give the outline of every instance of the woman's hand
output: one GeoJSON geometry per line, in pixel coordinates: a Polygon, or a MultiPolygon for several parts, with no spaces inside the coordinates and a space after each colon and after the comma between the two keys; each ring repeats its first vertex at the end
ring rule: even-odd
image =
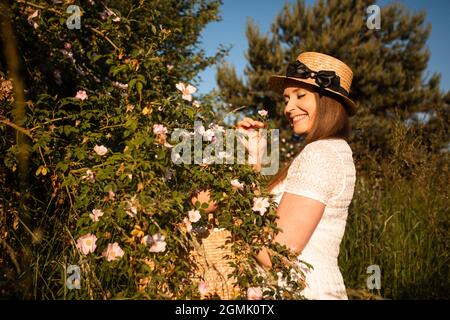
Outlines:
{"type": "Polygon", "coordinates": [[[264,126],[265,126],[263,122],[257,121],[247,117],[245,117],[245,118],[237,123],[236,126],[237,129],[243,129],[245,130],[259,128],[264,128],[264,126]]]}
{"type": "Polygon", "coordinates": [[[265,136],[261,136],[259,130],[265,127],[264,122],[257,121],[247,117],[246,116],[243,120],[238,122],[236,126],[238,131],[244,135],[242,136],[238,136],[240,140],[248,151],[249,155],[248,163],[253,165],[253,169],[259,172],[261,168],[262,156],[267,148],[267,142],[265,136]]]}

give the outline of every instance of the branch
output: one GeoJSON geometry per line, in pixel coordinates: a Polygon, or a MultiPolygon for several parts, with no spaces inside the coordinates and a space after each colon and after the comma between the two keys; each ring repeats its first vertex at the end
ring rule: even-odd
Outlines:
{"type": "Polygon", "coordinates": [[[93,169],[95,168],[99,168],[104,166],[108,164],[107,163],[103,163],[101,164],[95,165],[89,168],[83,168],[75,169],[71,169],[70,168],[69,173],[74,173],[84,171],[91,168],[93,169]]]}
{"type": "Polygon", "coordinates": [[[71,116],[65,116],[67,117],[56,118],[45,122],[37,126],[32,128],[29,130],[30,132],[35,130],[45,125],[46,124],[58,121],[65,120],[71,118],[71,116]]]}
{"type": "Polygon", "coordinates": [[[114,125],[106,126],[99,129],[102,130],[103,130],[111,128],[122,127],[126,125],[125,123],[123,124],[114,125]]]}
{"type": "Polygon", "coordinates": [[[34,140],[33,136],[31,135],[30,131],[15,124],[5,118],[4,117],[0,115],[0,123],[1,123],[5,124],[9,126],[26,135],[33,140],[34,140]]]}
{"type": "Polygon", "coordinates": [[[109,37],[105,35],[100,31],[92,27],[87,27],[91,30],[105,38],[114,48],[120,52],[122,50],[117,46],[115,45],[109,37]]]}
{"type": "Polygon", "coordinates": [[[61,16],[65,15],[62,12],[55,9],[42,6],[37,4],[22,0],[16,0],[17,3],[20,3],[28,5],[39,9],[46,10],[50,11],[51,12],[59,14],[61,16]]]}
{"type": "Polygon", "coordinates": [[[14,251],[4,239],[0,239],[0,243],[2,244],[4,248],[8,253],[10,257],[11,261],[12,261],[16,269],[17,274],[21,274],[21,270],[18,261],[17,263],[16,255],[14,251]]]}

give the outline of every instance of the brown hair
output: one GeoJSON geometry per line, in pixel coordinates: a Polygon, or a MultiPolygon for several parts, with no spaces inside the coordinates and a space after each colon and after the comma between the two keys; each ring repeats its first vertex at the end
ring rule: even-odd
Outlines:
{"type": "Polygon", "coordinates": [[[317,107],[315,120],[310,131],[305,138],[305,144],[284,167],[280,169],[276,175],[268,182],[267,187],[270,191],[281,181],[286,177],[289,168],[293,161],[306,145],[310,143],[321,139],[338,138],[347,139],[350,134],[350,124],[348,115],[342,103],[333,97],[326,95],[319,95],[319,93],[315,92],[317,107]]]}

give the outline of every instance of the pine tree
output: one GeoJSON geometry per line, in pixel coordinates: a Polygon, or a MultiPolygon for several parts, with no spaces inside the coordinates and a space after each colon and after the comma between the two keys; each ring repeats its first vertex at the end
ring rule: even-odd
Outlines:
{"type": "Polygon", "coordinates": [[[347,63],[352,69],[354,73],[351,96],[358,104],[358,113],[353,119],[352,125],[354,130],[351,142],[359,155],[376,152],[381,156],[389,150],[387,143],[393,119],[403,121],[410,118],[417,112],[435,113],[437,117],[432,117],[430,124],[437,121],[441,124],[434,140],[434,148],[441,148],[448,143],[448,108],[439,89],[440,75],[434,74],[428,79],[424,79],[426,67],[430,54],[425,44],[432,26],[425,24],[426,13],[422,12],[412,13],[402,5],[394,3],[381,7],[381,29],[369,29],[366,24],[367,18],[366,9],[373,1],[332,0],[326,1],[320,0],[310,7],[300,0],[292,4],[286,4],[272,24],[270,34],[261,35],[258,27],[251,20],[247,25],[247,35],[249,47],[247,54],[248,64],[244,71],[245,81],[237,77],[234,68],[226,63],[217,68],[217,80],[222,98],[233,107],[248,106],[247,112],[251,115],[260,108],[268,108],[276,128],[282,128],[288,125],[286,120],[281,114],[283,107],[281,99],[268,90],[267,81],[272,74],[284,74],[288,63],[294,61],[300,52],[309,51],[322,52],[336,57],[347,63]],[[447,118],[442,118],[446,113],[447,118]]]}

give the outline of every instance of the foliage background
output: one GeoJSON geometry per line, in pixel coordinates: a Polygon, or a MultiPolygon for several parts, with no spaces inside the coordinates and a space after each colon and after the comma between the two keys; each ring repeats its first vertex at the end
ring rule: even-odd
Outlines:
{"type": "MultiPolygon", "coordinates": [[[[264,217],[252,211],[253,197],[269,195],[261,187],[256,174],[250,167],[235,165],[175,165],[170,158],[169,134],[177,127],[192,132],[194,121],[218,125],[212,109],[213,97],[197,97],[203,102],[200,106],[182,99],[176,83],[190,83],[199,71],[218,60],[226,51],[221,49],[215,56],[207,57],[198,45],[198,35],[205,24],[218,18],[219,1],[84,1],[76,2],[82,9],[81,30],[68,30],[66,7],[76,1],[11,1],[2,5],[3,50],[0,65],[3,92],[1,98],[1,223],[2,243],[0,288],[2,297],[34,299],[101,299],[120,298],[175,299],[200,297],[194,265],[187,259],[201,233],[216,226],[230,230],[233,237],[232,252],[236,256],[234,276],[238,279],[242,297],[246,298],[248,286],[264,287],[277,298],[301,298],[297,293],[302,284],[296,281],[292,290],[281,290],[255,270],[254,254],[275,231],[275,208],[273,202],[264,217]],[[202,217],[189,234],[182,222],[194,207],[190,199],[197,191],[209,188],[219,207],[211,220],[197,204],[202,217]],[[66,290],[67,264],[80,265],[82,273],[81,290],[66,290]],[[97,250],[84,256],[76,248],[77,238],[87,234],[97,235],[97,250]],[[151,252],[141,239],[155,234],[164,235],[167,246],[165,252],[151,252]],[[100,255],[107,245],[116,241],[124,251],[123,258],[109,262],[100,255]],[[246,185],[242,191],[233,191],[230,181],[237,178],[246,185]],[[98,222],[92,222],[90,214],[96,208],[105,212],[98,222]],[[98,145],[106,146],[108,152],[101,156],[93,150],[98,145]],[[167,127],[167,134],[154,132],[157,123],[167,127]],[[82,92],[87,99],[77,98],[82,92]],[[11,78],[15,92],[9,86],[11,78]]],[[[289,266],[284,266],[278,258],[272,275],[277,271],[284,273],[290,282],[289,266]]],[[[272,246],[283,257],[290,258],[284,247],[272,246]]]]}
{"type": "MultiPolygon", "coordinates": [[[[194,96],[203,103],[199,108],[181,98],[174,85],[179,82],[195,84],[198,72],[209,65],[220,62],[226,51],[223,47],[214,57],[207,57],[199,46],[198,37],[204,25],[219,18],[220,1],[60,1],[1,1],[10,8],[1,13],[2,31],[11,20],[14,32],[2,32],[0,111],[0,241],[0,296],[7,298],[45,299],[76,298],[131,298],[170,299],[199,297],[196,282],[190,280],[190,266],[184,259],[195,240],[179,226],[192,206],[189,198],[200,189],[211,188],[219,207],[215,218],[235,235],[234,252],[243,259],[236,269],[244,298],[246,287],[263,285],[263,279],[254,273],[252,253],[267,240],[274,227],[275,209],[273,205],[263,218],[251,211],[253,196],[269,196],[264,187],[264,179],[245,166],[175,166],[170,160],[170,150],[152,130],[153,124],[164,124],[170,132],[175,128],[193,129],[194,120],[225,125],[220,119],[237,108],[250,117],[263,108],[269,109],[270,127],[285,128],[285,120],[278,111],[281,101],[266,89],[268,75],[283,73],[283,67],[305,49],[327,52],[351,64],[355,74],[352,96],[359,104],[359,112],[353,119],[354,132],[350,142],[354,154],[358,177],[339,260],[350,298],[448,298],[450,250],[448,195],[448,123],[450,94],[439,91],[439,75],[422,80],[429,54],[425,46],[430,26],[424,25],[424,13],[408,14],[405,8],[394,4],[383,9],[383,30],[368,32],[364,21],[352,19],[354,10],[364,10],[369,1],[320,1],[312,8],[306,9],[303,1],[285,7],[274,24],[271,35],[260,35],[256,25],[249,24],[247,31],[249,42],[247,82],[238,79],[230,66],[221,64],[218,69],[219,95],[194,96]],[[167,250],[163,253],[150,253],[140,242],[140,230],[146,234],[162,233],[167,236],[167,250]],[[66,290],[64,269],[69,263],[82,265],[84,285],[82,290],[66,290]],[[99,239],[96,255],[81,256],[75,248],[76,239],[87,232],[96,233],[99,239]],[[366,289],[366,267],[379,264],[382,270],[382,290],[374,292],[366,289]],[[67,30],[67,6],[75,3],[83,9],[82,30],[67,30]],[[124,258],[110,263],[99,256],[106,244],[118,241],[125,252],[124,258]],[[89,213],[100,206],[105,213],[98,223],[91,223],[89,213]],[[234,193],[229,181],[236,178],[245,183],[244,192],[234,193]],[[126,212],[134,196],[138,217],[130,218],[126,212]],[[96,144],[108,147],[108,153],[102,157],[92,151],[96,144]],[[15,36],[18,53],[11,55],[10,47],[10,34],[15,36]],[[427,122],[418,121],[416,111],[426,112],[431,118],[427,122]],[[94,183],[82,178],[89,168],[96,174],[94,183]],[[78,90],[85,90],[89,98],[83,101],[74,98],[78,90]],[[38,9],[39,16],[29,18],[38,9]],[[15,88],[8,86],[11,78],[15,88]]],[[[281,130],[282,161],[289,160],[302,145],[302,139],[281,130]]],[[[205,213],[197,227],[212,227],[205,213]]],[[[301,298],[290,292],[278,292],[278,297],[301,298]]]]}

